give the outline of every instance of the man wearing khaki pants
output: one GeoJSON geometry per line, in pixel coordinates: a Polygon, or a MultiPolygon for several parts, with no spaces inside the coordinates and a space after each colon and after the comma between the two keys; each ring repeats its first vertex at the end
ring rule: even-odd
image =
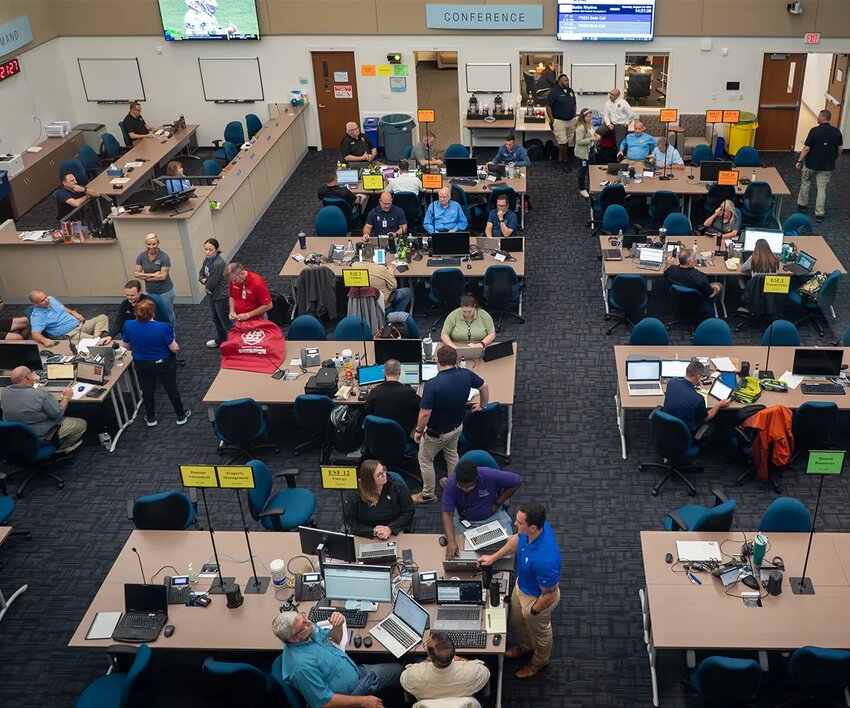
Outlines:
{"type": "Polygon", "coordinates": [[[549,665],[553,641],[551,616],[560,599],[559,583],[560,579],[560,552],[551,527],[546,521],[546,510],[541,504],[529,503],[520,506],[517,512],[515,524],[518,530],[499,551],[491,555],[484,555],[479,558],[479,565],[489,566],[502,557],[515,553],[517,578],[511,599],[510,624],[517,644],[506,652],[506,658],[514,659],[531,654],[530,661],[515,673],[518,679],[532,678],[549,665]]]}

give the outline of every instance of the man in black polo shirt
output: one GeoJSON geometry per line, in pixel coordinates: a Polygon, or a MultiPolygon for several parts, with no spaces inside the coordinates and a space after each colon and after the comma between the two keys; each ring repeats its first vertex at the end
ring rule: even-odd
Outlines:
{"type": "Polygon", "coordinates": [[[568,147],[570,142],[574,139],[575,131],[576,100],[574,92],[569,86],[569,79],[565,74],[561,74],[558,78],[556,86],[550,90],[546,100],[546,109],[548,120],[558,143],[559,157],[559,162],[562,169],[567,170],[569,166],[568,162],[569,158],[568,147]]]}
{"type": "Polygon", "coordinates": [[[401,363],[393,358],[384,362],[384,373],[386,381],[373,389],[366,398],[364,411],[366,415],[374,415],[393,420],[399,423],[407,436],[415,428],[421,398],[412,387],[399,382],[401,371],[401,363]]]}
{"type": "Polygon", "coordinates": [[[345,162],[371,162],[375,160],[377,155],[377,151],[367,136],[361,132],[357,122],[350,122],[346,124],[346,134],[342,139],[340,146],[341,153],[345,162]]]}
{"type": "Polygon", "coordinates": [[[395,237],[407,233],[407,222],[405,212],[399,207],[393,204],[391,195],[387,192],[382,192],[379,201],[379,205],[369,212],[363,230],[363,236],[368,239],[371,235],[380,236],[390,236],[395,237]]]}
{"type": "Polygon", "coordinates": [[[57,218],[61,220],[77,208],[88,201],[89,197],[96,197],[101,196],[95,191],[78,184],[75,176],[71,172],[62,176],[62,183],[61,187],[54,191],[54,196],[57,206],[57,218]]]}
{"type": "Polygon", "coordinates": [[[840,130],[830,124],[831,112],[823,109],[817,117],[818,125],[810,130],[795,167],[802,170],[802,179],[797,201],[798,211],[805,212],[808,208],[809,195],[812,179],[815,179],[817,191],[815,213],[816,220],[819,224],[824,221],[826,192],[837,159],[843,152],[843,139],[840,130]]]}
{"type": "Polygon", "coordinates": [[[711,422],[721,409],[728,407],[731,403],[730,398],[719,401],[711,410],[707,409],[706,400],[697,390],[700,380],[707,373],[705,367],[701,362],[694,360],[687,365],[685,378],[670,378],[667,383],[665,398],[662,411],[683,421],[692,432],[696,432],[703,424],[711,422]]]}
{"type": "Polygon", "coordinates": [[[141,107],[138,102],[134,101],[130,103],[128,115],[123,119],[124,126],[130,137],[133,140],[144,138],[151,138],[155,137],[153,134],[154,128],[146,123],[141,115],[141,107]]]}
{"type": "Polygon", "coordinates": [[[323,186],[319,187],[317,194],[320,201],[326,198],[335,198],[344,200],[350,207],[353,216],[358,216],[362,211],[366,203],[366,199],[365,195],[356,194],[347,188],[339,185],[337,182],[337,174],[334,169],[328,176],[323,186]]]}
{"type": "Polygon", "coordinates": [[[711,283],[703,272],[696,269],[697,253],[691,249],[682,249],[678,256],[678,265],[675,258],[671,257],[667,259],[668,266],[665,271],[664,276],[666,281],[671,284],[676,284],[699,291],[706,299],[704,312],[706,316],[714,316],[713,299],[721,289],[720,283],[711,283]]]}
{"type": "Polygon", "coordinates": [[[129,320],[135,319],[135,307],[141,300],[150,300],[155,304],[154,320],[161,322],[167,322],[173,325],[168,318],[168,311],[162,298],[158,294],[141,292],[142,286],[140,281],[134,279],[127,282],[124,287],[124,293],[125,299],[121,301],[118,311],[110,324],[109,336],[102,339],[101,344],[109,344],[115,338],[121,338],[124,324],[129,320]]]}

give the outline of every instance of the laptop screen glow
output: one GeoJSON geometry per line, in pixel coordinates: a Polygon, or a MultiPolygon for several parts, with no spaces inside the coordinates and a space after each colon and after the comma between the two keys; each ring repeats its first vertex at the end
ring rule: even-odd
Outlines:
{"type": "Polygon", "coordinates": [[[399,591],[396,597],[393,613],[413,630],[418,635],[423,635],[425,630],[429,615],[428,611],[419,605],[403,591],[399,591]]]}
{"type": "Polygon", "coordinates": [[[745,237],[743,249],[746,253],[754,251],[758,240],[763,239],[767,241],[772,252],[777,255],[781,253],[784,237],[782,230],[753,229],[749,228],[745,230],[745,237]]]}
{"type": "Polygon", "coordinates": [[[661,263],[664,256],[664,250],[659,248],[649,247],[643,247],[645,248],[640,248],[639,259],[646,262],[661,263]]]}
{"type": "Polygon", "coordinates": [[[662,360],[661,375],[664,378],[683,378],[686,374],[687,367],[690,363],[690,360],[684,359],[686,360],[662,360]]]}
{"type": "Polygon", "coordinates": [[[806,253],[801,251],[798,255],[796,259],[796,264],[805,269],[811,272],[816,262],[816,258],[806,253]]]}
{"type": "Polygon", "coordinates": [[[652,360],[648,361],[642,360],[626,361],[626,373],[628,381],[658,381],[661,376],[661,360],[652,360]]]}

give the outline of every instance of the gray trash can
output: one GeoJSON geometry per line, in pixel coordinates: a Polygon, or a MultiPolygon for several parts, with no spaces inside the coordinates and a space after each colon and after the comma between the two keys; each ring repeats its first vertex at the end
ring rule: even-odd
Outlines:
{"type": "Polygon", "coordinates": [[[404,148],[412,145],[412,131],[415,126],[412,116],[405,114],[390,114],[381,117],[380,128],[383,140],[385,159],[390,162],[396,162],[404,157],[404,148]]]}

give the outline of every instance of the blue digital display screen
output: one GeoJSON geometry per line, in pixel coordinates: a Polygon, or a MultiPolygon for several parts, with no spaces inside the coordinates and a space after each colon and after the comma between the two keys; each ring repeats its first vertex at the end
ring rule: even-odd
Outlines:
{"type": "Polygon", "coordinates": [[[558,2],[557,38],[561,40],[574,41],[649,41],[653,40],[655,0],[621,0],[617,2],[598,2],[586,0],[574,0],[570,2],[558,2]]]}

